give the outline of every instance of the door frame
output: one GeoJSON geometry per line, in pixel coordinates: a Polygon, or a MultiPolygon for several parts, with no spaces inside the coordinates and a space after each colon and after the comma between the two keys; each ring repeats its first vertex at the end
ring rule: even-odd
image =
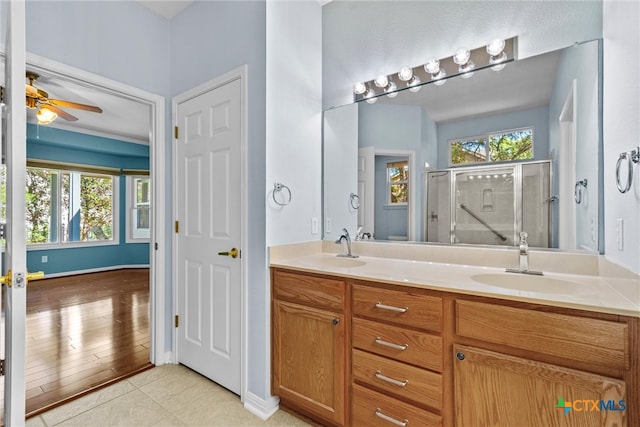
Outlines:
{"type": "Polygon", "coordinates": [[[374,166],[375,164],[375,157],[380,156],[385,156],[404,157],[408,158],[409,170],[409,206],[407,210],[408,221],[407,226],[407,235],[408,241],[416,241],[416,226],[415,221],[417,218],[417,198],[418,172],[416,169],[416,155],[415,151],[409,150],[401,150],[374,148],[374,166]]]}
{"type": "MultiPolygon", "coordinates": [[[[174,126],[178,126],[178,105],[186,101],[222,86],[235,80],[240,80],[241,91],[240,100],[240,137],[241,217],[241,255],[239,259],[241,263],[240,272],[241,323],[240,328],[241,332],[240,343],[241,370],[240,375],[241,390],[240,399],[244,402],[247,390],[247,359],[246,354],[248,334],[246,329],[248,324],[247,296],[248,258],[251,254],[246,251],[248,247],[247,218],[248,192],[248,167],[247,163],[248,107],[248,66],[245,64],[177,95],[172,98],[172,122],[174,126]]],[[[176,249],[172,254],[172,270],[173,276],[172,287],[173,309],[173,319],[178,314],[177,264],[178,260],[176,249]]],[[[178,363],[178,335],[177,328],[173,327],[172,337],[174,345],[172,363],[178,363]]],[[[177,171],[177,147],[175,133],[173,139],[173,171],[177,171]]],[[[172,198],[176,201],[177,187],[177,175],[172,173],[172,198]]],[[[172,247],[177,249],[177,233],[173,232],[172,237],[172,247]]],[[[177,208],[175,204],[172,212],[174,220],[177,216],[177,208]]]]}
{"type": "Polygon", "coordinates": [[[170,363],[171,357],[165,350],[167,343],[165,331],[165,326],[168,320],[166,314],[166,275],[164,270],[166,255],[166,234],[165,230],[166,186],[164,180],[166,176],[165,159],[165,101],[164,97],[59,62],[27,52],[26,57],[26,65],[29,69],[73,79],[95,88],[127,97],[148,105],[151,111],[150,124],[150,173],[153,207],[151,217],[152,229],[149,243],[150,261],[150,362],[156,365],[170,363]]]}

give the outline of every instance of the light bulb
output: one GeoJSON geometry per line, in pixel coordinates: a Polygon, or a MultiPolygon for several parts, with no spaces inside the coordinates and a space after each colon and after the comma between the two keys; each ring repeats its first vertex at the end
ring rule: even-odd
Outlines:
{"type": "Polygon", "coordinates": [[[421,81],[421,79],[416,75],[412,76],[414,77],[406,84],[409,86],[409,90],[414,93],[415,93],[421,90],[422,86],[420,85],[421,81]]]}
{"type": "Polygon", "coordinates": [[[371,104],[376,102],[377,100],[377,98],[375,98],[375,92],[373,89],[369,88],[364,94],[363,96],[366,100],[367,102],[371,104]]]}
{"type": "Polygon", "coordinates": [[[366,92],[367,88],[365,84],[361,82],[356,82],[354,85],[354,93],[360,95],[366,92]]]}
{"type": "Polygon", "coordinates": [[[502,64],[495,65],[491,67],[492,70],[498,72],[502,70],[506,67],[507,64],[505,63],[500,63],[502,64]]]}
{"type": "Polygon", "coordinates": [[[496,56],[500,54],[503,50],[505,46],[505,40],[503,39],[493,39],[488,45],[487,43],[486,49],[487,53],[491,56],[496,56]]]}
{"type": "Polygon", "coordinates": [[[455,53],[453,57],[453,61],[458,65],[462,65],[468,62],[470,58],[470,53],[469,49],[463,48],[458,48],[455,53]]]}
{"type": "Polygon", "coordinates": [[[446,73],[444,69],[441,69],[437,74],[433,75],[432,76],[431,78],[433,82],[436,86],[440,86],[444,85],[446,81],[443,77],[446,77],[446,73]]]}
{"type": "Polygon", "coordinates": [[[389,82],[389,83],[385,89],[385,93],[386,92],[388,97],[391,98],[393,98],[397,96],[398,94],[398,92],[396,92],[397,88],[396,84],[393,82],[389,82]]]}
{"type": "Polygon", "coordinates": [[[41,107],[36,113],[37,118],[39,124],[47,125],[51,123],[55,120],[57,119],[58,115],[54,112],[45,107],[41,107]]]}
{"type": "Polygon", "coordinates": [[[437,80],[432,83],[436,86],[443,86],[446,82],[447,81],[443,79],[441,80],[437,80]]]}
{"type": "Polygon", "coordinates": [[[403,66],[398,73],[398,78],[402,81],[410,81],[413,75],[413,71],[410,67],[406,66],[403,66]]]}
{"type": "Polygon", "coordinates": [[[475,65],[473,61],[468,61],[465,65],[460,65],[458,71],[463,74],[461,74],[461,77],[466,78],[467,78],[471,77],[474,73],[469,71],[474,70],[475,66],[475,65]]]}
{"type": "Polygon", "coordinates": [[[375,78],[374,82],[377,87],[383,88],[387,86],[388,84],[388,77],[385,75],[381,74],[375,78]]]}
{"type": "Polygon", "coordinates": [[[432,57],[428,59],[424,66],[425,71],[430,74],[437,74],[440,70],[440,63],[438,59],[432,57]]]}

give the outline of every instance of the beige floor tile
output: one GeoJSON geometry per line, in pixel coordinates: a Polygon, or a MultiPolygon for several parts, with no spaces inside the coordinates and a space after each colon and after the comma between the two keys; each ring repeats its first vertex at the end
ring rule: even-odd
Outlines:
{"type": "Polygon", "coordinates": [[[80,426],[84,427],[91,426],[152,426],[164,419],[171,418],[171,414],[169,413],[143,393],[137,390],[135,390],[124,395],[105,404],[89,410],[68,420],[56,425],[61,426],[80,426]]]}
{"type": "Polygon", "coordinates": [[[41,414],[41,416],[47,426],[52,426],[92,409],[121,396],[135,390],[135,387],[125,380],[116,383],[107,387],[86,395],[80,398],[41,414]]]}
{"type": "Polygon", "coordinates": [[[27,418],[25,426],[28,427],[45,427],[47,426],[43,420],[40,416],[36,416],[28,419],[27,418]]]}
{"type": "Polygon", "coordinates": [[[189,375],[193,372],[182,365],[162,365],[142,372],[128,379],[131,384],[139,388],[144,386],[157,380],[170,375],[189,375]]]}

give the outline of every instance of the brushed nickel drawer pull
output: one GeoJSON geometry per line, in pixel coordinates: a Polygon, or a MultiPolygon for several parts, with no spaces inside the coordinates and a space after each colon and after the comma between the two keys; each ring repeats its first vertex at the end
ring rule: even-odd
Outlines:
{"type": "Polygon", "coordinates": [[[380,409],[381,408],[377,408],[375,414],[380,418],[393,424],[402,427],[406,427],[409,422],[406,418],[402,421],[398,420],[387,415],[383,413],[380,409]]]}
{"type": "Polygon", "coordinates": [[[408,307],[398,307],[381,304],[380,302],[376,302],[375,307],[379,309],[382,309],[400,313],[404,313],[408,311],[408,307]]]}
{"type": "Polygon", "coordinates": [[[384,375],[378,370],[375,375],[376,378],[390,383],[400,387],[405,387],[410,382],[407,380],[398,380],[384,375]]]}
{"type": "Polygon", "coordinates": [[[377,344],[388,347],[398,350],[403,351],[407,349],[409,344],[405,344],[401,345],[389,342],[383,340],[379,337],[376,337],[375,342],[377,344]]]}

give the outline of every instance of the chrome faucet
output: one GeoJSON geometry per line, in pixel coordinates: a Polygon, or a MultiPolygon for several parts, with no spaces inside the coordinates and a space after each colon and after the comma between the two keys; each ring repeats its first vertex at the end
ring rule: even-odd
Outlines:
{"type": "Polygon", "coordinates": [[[526,272],[529,270],[528,255],[529,255],[528,250],[528,241],[527,243],[528,234],[525,232],[520,232],[519,253],[519,270],[522,272],[526,272]]]}
{"type": "Polygon", "coordinates": [[[359,257],[356,255],[352,255],[351,248],[351,239],[348,230],[345,228],[343,228],[343,234],[334,242],[337,244],[341,244],[343,240],[346,241],[347,245],[347,253],[343,253],[336,255],[339,257],[355,258],[359,257]]]}
{"type": "Polygon", "coordinates": [[[506,272],[527,274],[536,275],[543,275],[543,273],[539,271],[535,271],[529,270],[529,262],[528,255],[529,257],[528,235],[525,231],[520,233],[519,250],[519,266],[517,269],[513,268],[507,268],[506,272]]]}

